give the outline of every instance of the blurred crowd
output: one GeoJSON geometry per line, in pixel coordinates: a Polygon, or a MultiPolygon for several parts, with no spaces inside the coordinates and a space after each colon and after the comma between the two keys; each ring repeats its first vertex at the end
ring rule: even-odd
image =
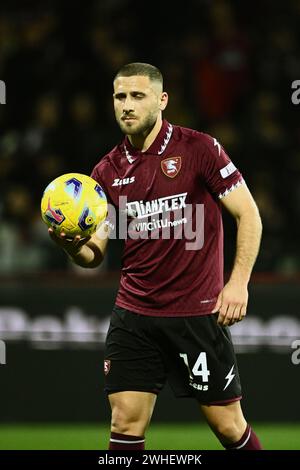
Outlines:
{"type": "MultiPolygon", "coordinates": [[[[138,0],[116,0],[19,2],[0,0],[0,79],[6,83],[6,104],[0,105],[0,275],[74,269],[63,254],[49,241],[45,225],[41,221],[39,207],[43,190],[51,180],[65,172],[80,172],[89,174],[94,166],[122,137],[113,116],[112,101],[112,79],[120,66],[134,61],[154,63],[162,70],[170,101],[164,116],[173,123],[210,133],[220,141],[243,174],[260,208],[264,226],[262,249],[256,265],[255,271],[292,274],[300,271],[300,254],[298,250],[300,205],[300,108],[291,103],[292,82],[300,78],[300,1],[277,2],[265,0],[250,2],[192,0],[178,7],[172,2],[152,2],[149,7],[138,0]]],[[[225,229],[227,234],[225,243],[226,267],[230,268],[235,245],[235,225],[228,215],[224,214],[225,229]]],[[[119,266],[120,242],[114,241],[103,269],[115,270],[119,266]]]]}

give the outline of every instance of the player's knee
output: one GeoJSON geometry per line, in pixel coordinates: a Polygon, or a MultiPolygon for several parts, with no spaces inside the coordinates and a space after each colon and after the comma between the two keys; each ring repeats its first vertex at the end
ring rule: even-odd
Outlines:
{"type": "Polygon", "coordinates": [[[237,422],[234,420],[230,420],[226,421],[222,421],[214,424],[213,428],[215,433],[219,439],[222,444],[228,444],[238,442],[245,430],[245,428],[242,424],[237,422]]]}
{"type": "Polygon", "coordinates": [[[114,406],[112,410],[111,431],[117,433],[135,435],[137,436],[144,435],[145,429],[147,425],[144,421],[143,417],[138,415],[136,411],[129,408],[122,406],[114,406]]]}

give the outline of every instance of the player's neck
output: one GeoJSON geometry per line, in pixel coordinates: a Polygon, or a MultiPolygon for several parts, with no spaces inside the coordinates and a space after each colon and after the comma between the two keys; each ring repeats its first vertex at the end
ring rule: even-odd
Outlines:
{"type": "Polygon", "coordinates": [[[148,150],[148,149],[152,144],[155,140],[160,131],[162,124],[162,116],[158,116],[157,120],[155,124],[152,129],[145,134],[135,135],[128,135],[128,138],[131,144],[134,148],[138,149],[142,152],[144,152],[148,150]]]}

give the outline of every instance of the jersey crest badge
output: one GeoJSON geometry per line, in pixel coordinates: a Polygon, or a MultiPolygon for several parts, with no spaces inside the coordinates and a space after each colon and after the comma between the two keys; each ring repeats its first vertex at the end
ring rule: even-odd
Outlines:
{"type": "Polygon", "coordinates": [[[161,168],[164,174],[169,177],[173,178],[177,176],[181,168],[181,157],[179,156],[177,157],[170,157],[161,161],[161,168]]]}

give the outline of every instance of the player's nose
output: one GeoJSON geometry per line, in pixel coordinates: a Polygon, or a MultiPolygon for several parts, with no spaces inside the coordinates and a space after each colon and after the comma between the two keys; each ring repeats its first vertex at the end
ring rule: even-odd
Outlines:
{"type": "Polygon", "coordinates": [[[134,111],[134,109],[132,101],[129,96],[128,96],[124,102],[123,107],[123,114],[128,114],[134,111]]]}

